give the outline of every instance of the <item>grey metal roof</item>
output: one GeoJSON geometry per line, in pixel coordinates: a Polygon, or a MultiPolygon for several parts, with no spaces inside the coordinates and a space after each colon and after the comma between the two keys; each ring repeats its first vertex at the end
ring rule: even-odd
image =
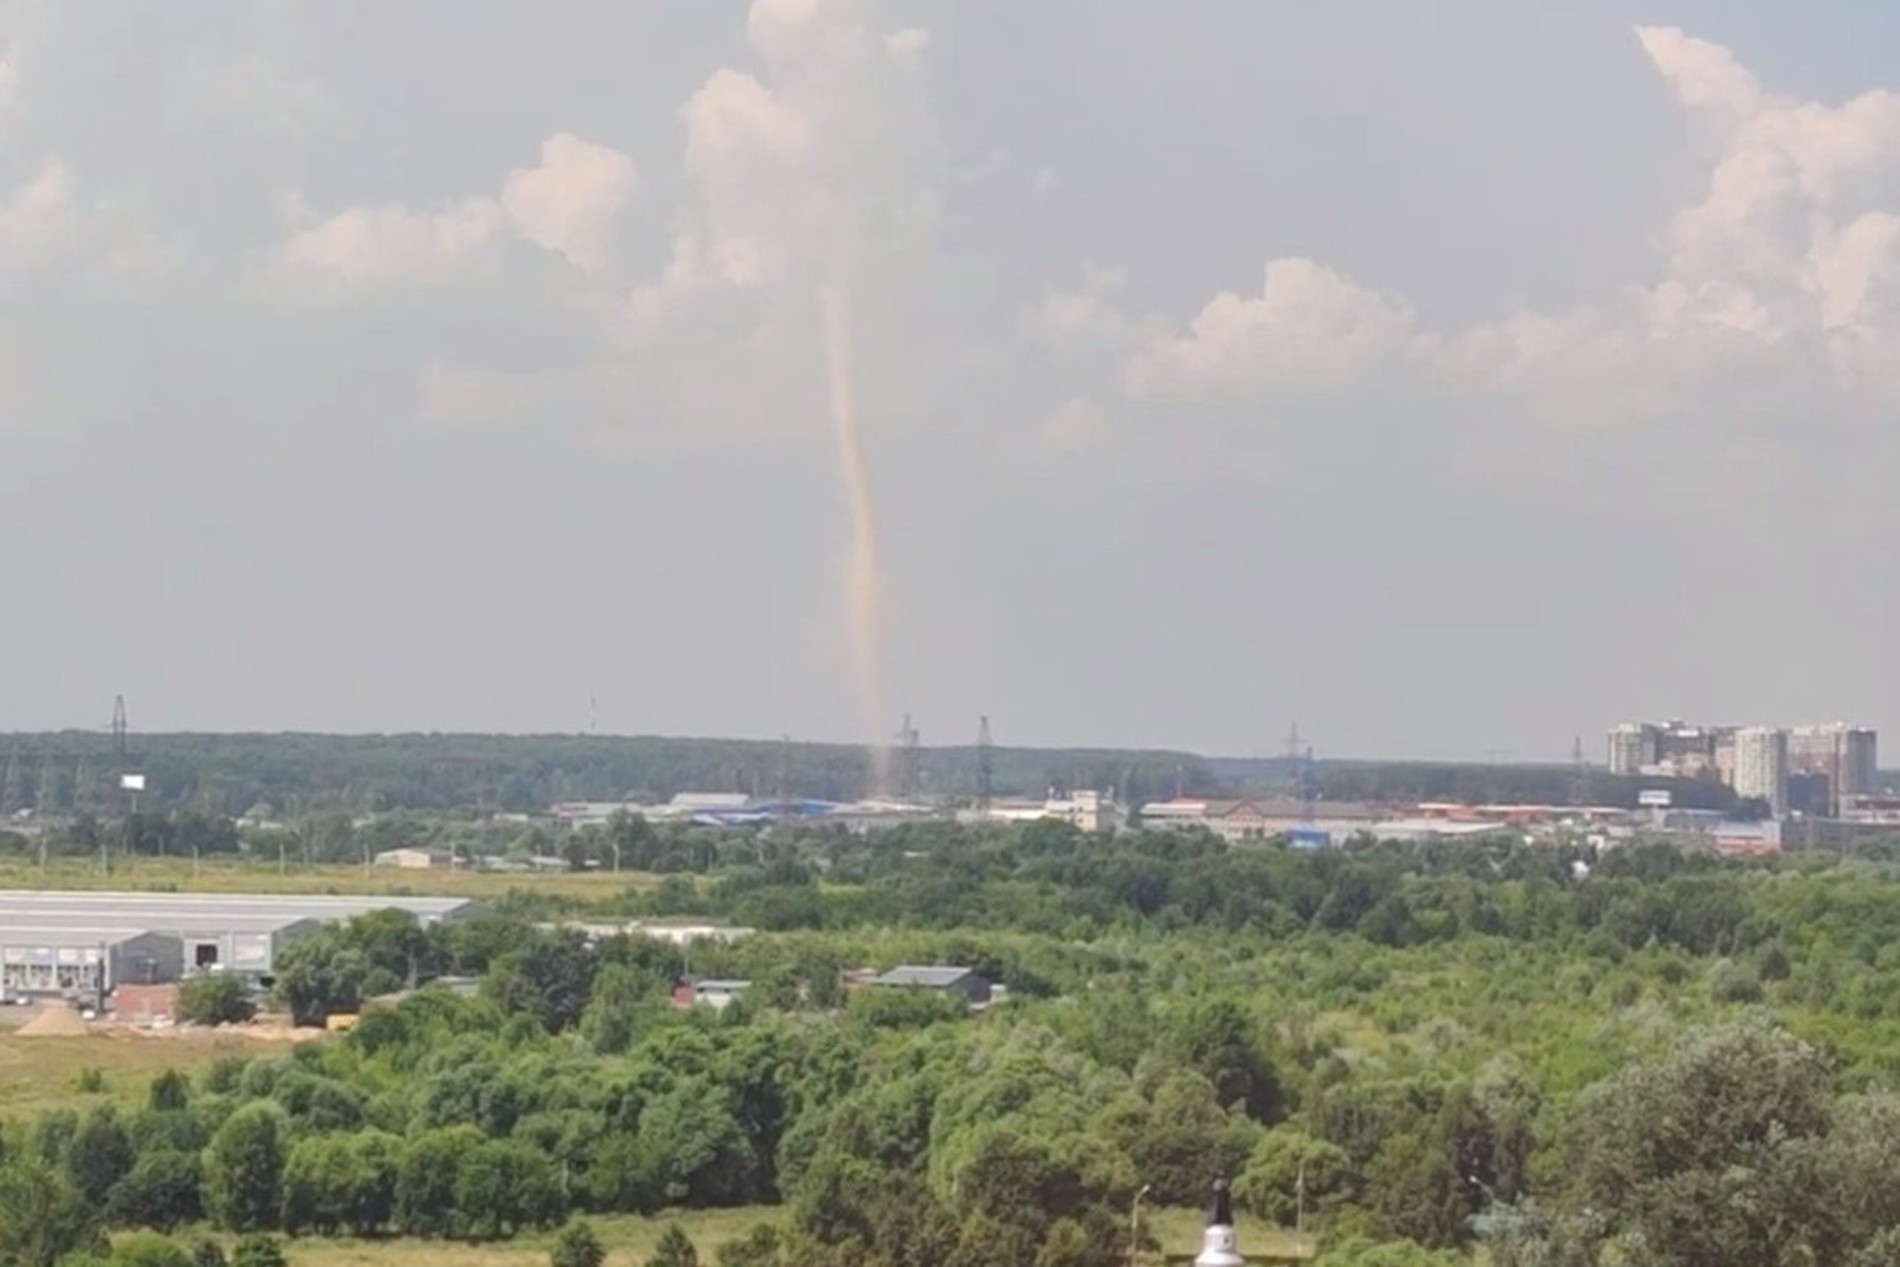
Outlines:
{"type": "Polygon", "coordinates": [[[282,895],[40,891],[0,891],[0,935],[9,929],[110,928],[202,932],[270,932],[306,921],[337,922],[378,910],[407,910],[425,922],[464,917],[479,909],[475,903],[460,898],[425,898],[376,895],[282,895]]]}
{"type": "Polygon", "coordinates": [[[905,965],[893,969],[876,978],[876,984],[895,986],[917,986],[943,988],[956,984],[973,974],[973,970],[966,967],[905,965]]]}
{"type": "Polygon", "coordinates": [[[101,946],[115,946],[150,936],[160,936],[176,943],[177,938],[147,929],[80,927],[22,929],[0,925],[0,946],[19,949],[54,948],[95,948],[101,946]]]}

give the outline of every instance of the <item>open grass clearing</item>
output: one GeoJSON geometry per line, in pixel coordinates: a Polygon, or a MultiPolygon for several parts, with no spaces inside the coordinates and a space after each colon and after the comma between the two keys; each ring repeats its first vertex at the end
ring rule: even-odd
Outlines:
{"type": "MultiPolygon", "coordinates": [[[[127,1106],[141,1102],[152,1079],[168,1068],[192,1074],[225,1057],[246,1057],[285,1049],[285,1045],[238,1032],[217,1030],[175,1030],[145,1034],[119,1028],[101,1029],[85,1035],[29,1037],[13,1032],[17,1025],[0,1033],[0,1115],[20,1122],[51,1108],[78,1107],[105,1099],[127,1106]],[[86,1070],[97,1070],[103,1080],[103,1091],[83,1092],[78,1085],[86,1070]]],[[[27,1009],[8,1009],[21,1021],[34,1014],[27,1009]]]]}
{"type": "MultiPolygon", "coordinates": [[[[381,1240],[302,1238],[287,1243],[291,1267],[506,1267],[540,1267],[547,1262],[552,1233],[542,1233],[493,1244],[469,1244],[396,1238],[381,1240]]],[[[703,1264],[713,1262],[719,1248],[761,1222],[782,1225],[786,1213],[782,1207],[763,1206],[737,1209],[669,1212],[656,1217],[614,1216],[588,1219],[608,1249],[608,1267],[639,1267],[652,1252],[667,1227],[676,1221],[693,1241],[703,1264]]],[[[1200,1210],[1156,1209],[1143,1212],[1144,1222],[1162,1243],[1163,1257],[1149,1261],[1188,1262],[1200,1248],[1203,1220],[1200,1210]]],[[[1253,1261],[1299,1261],[1311,1256],[1311,1236],[1303,1253],[1291,1232],[1249,1225],[1242,1229],[1242,1248],[1253,1261]]]]}

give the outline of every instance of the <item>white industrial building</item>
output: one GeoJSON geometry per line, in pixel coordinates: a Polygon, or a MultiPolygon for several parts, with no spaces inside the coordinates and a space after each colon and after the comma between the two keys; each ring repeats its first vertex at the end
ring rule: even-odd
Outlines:
{"type": "Polygon", "coordinates": [[[170,982],[201,971],[233,971],[260,978],[271,977],[280,949],[326,924],[385,909],[407,910],[425,924],[471,916],[480,908],[464,899],[361,896],[0,891],[0,989],[34,993],[170,982]]]}

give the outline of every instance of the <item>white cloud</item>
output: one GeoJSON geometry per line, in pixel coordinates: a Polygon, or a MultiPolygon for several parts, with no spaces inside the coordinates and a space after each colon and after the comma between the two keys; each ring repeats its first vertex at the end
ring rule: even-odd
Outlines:
{"type": "MultiPolygon", "coordinates": [[[[1183,327],[1150,330],[1122,363],[1121,384],[1129,395],[1163,402],[1270,401],[1290,391],[1365,394],[1397,382],[1464,400],[1458,444],[1492,444],[1506,429],[1472,421],[1495,414],[1515,429],[1543,425],[1651,443],[1655,424],[1691,429],[1731,444],[1759,470],[1763,450],[1799,441],[1788,426],[1776,435],[1744,435],[1742,418],[1761,419],[1768,398],[1797,418],[1802,394],[1879,417],[1900,392],[1900,94],[1872,90],[1836,106],[1768,92],[1728,50],[1670,28],[1640,28],[1639,45],[1683,105],[1716,121],[1706,190],[1666,224],[1658,274],[1577,309],[1519,312],[1462,328],[1434,329],[1421,325],[1406,299],[1377,292],[1310,259],[1274,259],[1258,294],[1219,293],[1183,327]]],[[[1114,294],[1091,287],[1046,301],[1030,327],[1043,340],[1065,331],[1105,335],[1131,327],[1114,294]]],[[[1684,461],[1721,462],[1721,453],[1684,449],[1684,461]]]]}
{"type": "Polygon", "coordinates": [[[1125,275],[1119,270],[1090,265],[1086,269],[1082,287],[1074,291],[1049,291],[1037,307],[1024,317],[1024,328],[1033,339],[1058,347],[1074,347],[1095,344],[1116,344],[1130,337],[1134,327],[1122,308],[1125,275]]]}
{"type": "Polygon", "coordinates": [[[584,141],[570,133],[558,133],[542,144],[540,166],[511,173],[502,190],[501,203],[515,232],[530,241],[564,256],[577,267],[593,272],[605,265],[617,221],[633,197],[637,175],[633,161],[616,150],[584,141]]]}
{"type": "Polygon", "coordinates": [[[1136,353],[1128,368],[1128,385],[1136,395],[1161,397],[1236,396],[1280,386],[1308,387],[1341,384],[1402,351],[1414,332],[1414,314],[1405,302],[1371,291],[1310,260],[1293,258],[1270,261],[1259,295],[1243,296],[1227,291],[1209,301],[1183,334],[1164,334],[1136,353]]]}
{"type": "MultiPolygon", "coordinates": [[[[479,265],[492,263],[494,254],[512,235],[563,256],[583,271],[599,270],[607,261],[617,222],[634,194],[634,162],[619,152],[561,132],[542,143],[540,165],[509,174],[498,197],[473,197],[439,210],[421,210],[397,203],[349,208],[296,228],[272,259],[275,276],[297,293],[332,300],[385,287],[414,288],[438,284],[479,265]]],[[[294,198],[289,209],[293,222],[307,218],[294,198]]]]}
{"type": "Polygon", "coordinates": [[[70,246],[78,233],[81,212],[76,199],[76,179],[70,166],[59,158],[45,160],[34,176],[0,202],[0,264],[42,262],[70,246]]]}
{"type": "Polygon", "coordinates": [[[324,295],[336,295],[384,285],[411,286],[432,283],[464,266],[500,239],[504,221],[499,206],[490,199],[473,199],[438,212],[419,212],[398,204],[347,209],[293,234],[280,250],[276,264],[283,275],[324,295]]]}
{"type": "Polygon", "coordinates": [[[10,39],[0,43],[0,124],[4,124],[10,116],[18,107],[20,93],[19,44],[17,40],[10,39]]]}
{"type": "Polygon", "coordinates": [[[1687,105],[1713,107],[1739,116],[1754,112],[1761,93],[1756,77],[1740,64],[1728,48],[1688,36],[1681,28],[1641,26],[1635,31],[1645,52],[1687,105]]]}

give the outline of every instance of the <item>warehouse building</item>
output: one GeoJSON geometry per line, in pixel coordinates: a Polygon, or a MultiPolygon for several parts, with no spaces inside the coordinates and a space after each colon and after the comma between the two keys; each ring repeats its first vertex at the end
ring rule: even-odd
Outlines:
{"type": "Polygon", "coordinates": [[[0,989],[34,993],[168,982],[202,971],[231,971],[269,980],[281,949],[323,926],[375,911],[393,909],[408,911],[424,924],[467,918],[479,912],[477,904],[462,899],[379,896],[0,891],[0,989]]]}
{"type": "Polygon", "coordinates": [[[108,928],[27,929],[0,929],[0,986],[7,994],[94,993],[120,982],[146,983],[176,981],[183,972],[183,945],[179,939],[161,934],[108,928]]]}

